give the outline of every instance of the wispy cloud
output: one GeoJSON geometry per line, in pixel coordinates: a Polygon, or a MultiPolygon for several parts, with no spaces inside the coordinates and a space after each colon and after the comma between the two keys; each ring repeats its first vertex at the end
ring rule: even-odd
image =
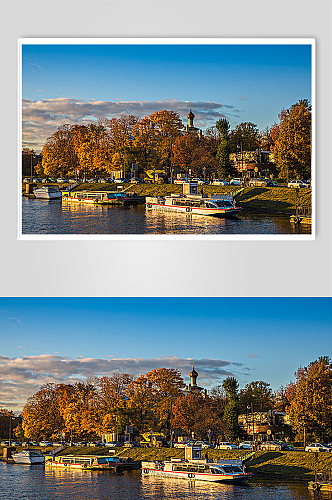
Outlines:
{"type": "Polygon", "coordinates": [[[21,320],[19,318],[15,317],[8,317],[7,319],[11,321],[19,324],[20,322],[21,324],[21,320]]]}
{"type": "MultiPolygon", "coordinates": [[[[127,101],[123,100],[113,101],[99,101],[95,100],[85,101],[74,98],[39,99],[35,101],[27,99],[22,99],[23,131],[23,147],[32,147],[40,151],[48,136],[54,133],[58,127],[64,124],[86,123],[103,118],[119,117],[122,113],[135,115],[142,117],[162,109],[167,109],[177,111],[185,122],[190,102],[173,99],[153,101],[127,101]]],[[[224,103],[198,101],[191,103],[195,116],[195,122],[199,128],[205,128],[215,124],[218,119],[233,115],[239,112],[231,105],[224,103]]]]}
{"type": "MultiPolygon", "coordinates": [[[[25,356],[13,358],[5,356],[0,356],[0,398],[3,406],[14,407],[18,410],[23,406],[27,398],[39,389],[41,385],[48,383],[72,383],[79,380],[85,379],[90,376],[97,376],[110,375],[115,372],[125,372],[138,375],[159,367],[176,368],[180,371],[185,380],[188,380],[188,375],[192,365],[192,359],[186,359],[175,356],[167,357],[145,358],[97,358],[83,357],[73,358],[56,355],[25,356]]],[[[222,379],[228,376],[236,376],[240,369],[241,373],[246,368],[240,363],[217,359],[202,358],[204,359],[195,359],[195,367],[199,374],[199,383],[208,388],[221,383],[222,379]]]]}

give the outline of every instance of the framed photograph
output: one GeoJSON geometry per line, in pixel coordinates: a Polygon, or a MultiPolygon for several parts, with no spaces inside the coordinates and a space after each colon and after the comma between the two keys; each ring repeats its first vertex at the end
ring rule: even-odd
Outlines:
{"type": "Polygon", "coordinates": [[[292,39],[199,38],[43,39],[19,40],[19,124],[18,171],[19,239],[213,239],[275,239],[312,240],[315,236],[315,39],[296,38],[292,39]]]}

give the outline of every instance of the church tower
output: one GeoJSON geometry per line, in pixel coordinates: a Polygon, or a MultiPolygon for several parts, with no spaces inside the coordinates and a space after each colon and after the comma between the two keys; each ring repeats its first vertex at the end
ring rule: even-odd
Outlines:
{"type": "Polygon", "coordinates": [[[202,130],[194,126],[194,120],[195,116],[191,109],[191,103],[190,106],[190,110],[187,116],[188,120],[188,124],[187,124],[185,129],[186,131],[186,133],[192,133],[197,134],[200,138],[202,135],[202,130]]]}
{"type": "Polygon", "coordinates": [[[187,385],[186,390],[189,394],[189,392],[197,394],[202,394],[204,398],[205,397],[207,393],[205,389],[197,385],[197,381],[198,373],[195,369],[194,364],[194,360],[191,372],[189,374],[190,379],[190,383],[187,385]]]}

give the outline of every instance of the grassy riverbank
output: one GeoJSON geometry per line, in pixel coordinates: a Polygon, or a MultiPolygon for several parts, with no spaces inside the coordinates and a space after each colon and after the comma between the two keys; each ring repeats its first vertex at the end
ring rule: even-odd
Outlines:
{"type": "MultiPolygon", "coordinates": [[[[277,451],[273,452],[257,451],[255,455],[246,462],[247,469],[254,473],[258,473],[272,477],[280,477],[302,479],[309,480],[314,477],[315,472],[328,472],[332,470],[332,454],[328,453],[310,453],[302,451],[277,451]]],[[[184,458],[184,449],[158,448],[115,448],[115,454],[120,456],[132,458],[134,460],[161,460],[168,459],[172,457],[180,458],[184,458]]],[[[223,459],[244,459],[249,450],[208,450],[208,457],[214,460],[223,459]]],[[[91,448],[83,447],[81,448],[68,448],[61,453],[63,454],[109,454],[109,448],[91,448]]]]}
{"type": "MultiPolygon", "coordinates": [[[[246,210],[254,212],[261,212],[286,215],[290,215],[294,213],[296,205],[311,205],[311,190],[303,188],[298,190],[285,187],[245,187],[242,192],[237,195],[236,199],[239,206],[246,210]]],[[[138,184],[134,185],[128,184],[123,184],[123,190],[129,192],[135,192],[141,196],[168,195],[172,193],[182,194],[182,186],[169,184],[138,184]]],[[[208,185],[203,187],[203,192],[208,195],[227,194],[235,193],[239,190],[239,186],[216,186],[208,185]]],[[[94,191],[99,190],[103,191],[108,190],[117,190],[118,184],[90,184],[86,183],[77,187],[76,190],[87,190],[94,191]]]]}

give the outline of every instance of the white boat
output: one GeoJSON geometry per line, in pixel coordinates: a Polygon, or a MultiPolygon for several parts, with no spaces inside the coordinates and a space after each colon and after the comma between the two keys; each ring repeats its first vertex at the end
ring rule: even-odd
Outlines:
{"type": "Polygon", "coordinates": [[[227,482],[231,483],[238,482],[243,482],[253,474],[245,472],[241,466],[234,463],[234,461],[218,461],[214,463],[207,460],[192,460],[186,461],[179,459],[170,459],[172,460],[163,462],[157,461],[142,462],[142,475],[153,475],[178,478],[183,479],[196,480],[214,482],[227,482]]]}
{"type": "Polygon", "coordinates": [[[198,183],[187,182],[189,183],[183,183],[183,195],[174,194],[163,196],[146,196],[146,208],[167,211],[171,211],[182,212],[190,215],[193,214],[211,216],[224,216],[233,215],[242,209],[236,205],[233,195],[213,195],[209,197],[203,194],[198,194],[198,183]]]}
{"type": "Polygon", "coordinates": [[[22,464],[42,464],[45,462],[45,458],[41,451],[39,450],[31,450],[27,449],[17,453],[12,453],[12,457],[15,463],[22,464]]]}
{"type": "Polygon", "coordinates": [[[62,194],[61,190],[56,186],[43,186],[43,187],[35,189],[34,190],[34,194],[36,198],[47,199],[54,199],[61,198],[62,194]]]}
{"type": "Polygon", "coordinates": [[[183,479],[216,482],[227,482],[225,483],[243,482],[253,475],[246,472],[241,460],[218,460],[217,462],[207,459],[202,459],[202,453],[201,446],[192,445],[185,446],[185,459],[173,458],[168,461],[142,461],[142,474],[146,476],[153,475],[183,479]]]}

